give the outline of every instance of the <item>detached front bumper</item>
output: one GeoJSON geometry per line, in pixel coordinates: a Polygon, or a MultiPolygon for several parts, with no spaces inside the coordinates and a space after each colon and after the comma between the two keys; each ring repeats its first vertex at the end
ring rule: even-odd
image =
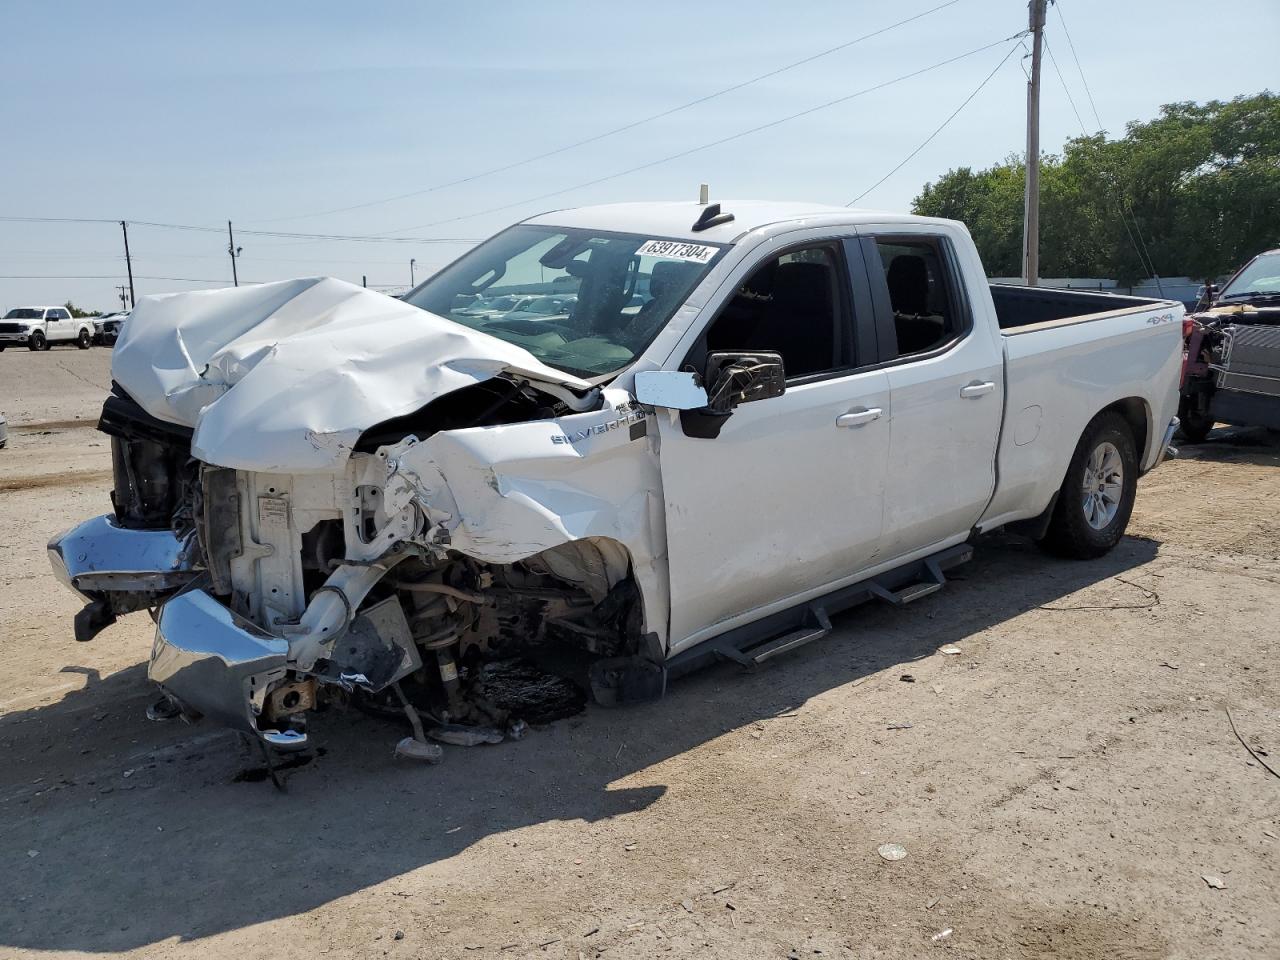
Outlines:
{"type": "Polygon", "coordinates": [[[49,541],[48,552],[55,575],[88,602],[76,619],[76,639],[88,640],[119,614],[160,605],[148,675],[189,713],[207,716],[221,724],[255,735],[276,748],[293,749],[306,745],[306,735],[292,730],[262,730],[258,723],[270,684],[285,675],[288,641],[268,634],[192,583],[201,571],[194,566],[194,543],[167,530],[138,530],[119,526],[111,515],[93,518],[49,541]]]}
{"type": "Polygon", "coordinates": [[[142,530],[120,527],[111,515],[103,515],[87,521],[52,539],[48,545],[50,562],[58,579],[90,601],[112,593],[161,593],[178,589],[194,577],[189,540],[177,538],[170,530],[142,530]]]}
{"type": "Polygon", "coordinates": [[[223,725],[248,733],[279,749],[299,749],[307,744],[306,734],[292,729],[264,730],[258,724],[270,684],[283,677],[287,669],[288,641],[268,634],[202,590],[192,589],[169,600],[161,609],[147,675],[191,713],[197,713],[223,725]]]}
{"type": "Polygon", "coordinates": [[[179,538],[168,530],[139,530],[118,526],[113,516],[105,515],[91,519],[52,539],[48,545],[49,559],[56,577],[86,600],[87,605],[75,618],[76,640],[87,641],[115,620],[117,615],[158,605],[167,597],[190,582],[196,575],[191,538],[179,538]]]}

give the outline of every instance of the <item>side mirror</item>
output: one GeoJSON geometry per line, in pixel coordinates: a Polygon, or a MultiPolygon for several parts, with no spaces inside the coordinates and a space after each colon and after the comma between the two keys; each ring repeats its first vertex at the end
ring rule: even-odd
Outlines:
{"type": "Polygon", "coordinates": [[[774,352],[720,352],[711,354],[707,357],[706,376],[708,403],[703,408],[681,411],[681,427],[686,436],[704,439],[715,439],[738,404],[780,396],[785,392],[785,373],[781,355],[774,352]]]}
{"type": "Polygon", "coordinates": [[[637,400],[642,404],[684,411],[706,407],[708,403],[707,393],[695,373],[683,371],[645,371],[635,374],[635,391],[637,400]]]}
{"type": "Polygon", "coordinates": [[[705,380],[708,385],[708,407],[713,412],[727,414],[740,404],[780,396],[785,392],[785,375],[782,357],[778,352],[719,352],[708,355],[705,380]]]}

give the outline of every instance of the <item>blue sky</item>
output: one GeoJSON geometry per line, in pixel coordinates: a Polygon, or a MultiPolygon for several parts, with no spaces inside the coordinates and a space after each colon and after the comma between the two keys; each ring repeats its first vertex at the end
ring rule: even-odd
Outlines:
{"type": "MultiPolygon", "coordinates": [[[[808,2],[705,2],[377,3],[28,3],[4,0],[0,14],[9,60],[0,89],[0,215],[124,219],[265,230],[477,239],[541,210],[599,202],[696,197],[698,182],[708,181],[715,199],[791,199],[845,203],[879,180],[958,107],[1009,50],[1006,44],[796,120],[606,182],[528,203],[521,201],[615,173],[793,114],[1008,37],[1027,24],[1024,0],[963,0],[911,23],[698,106],[549,158],[447,189],[323,216],[301,216],[411,192],[535,156],[722,89],[939,5],[943,0],[808,2]]],[[[1230,97],[1280,85],[1273,57],[1214,49],[1214,36],[1280,38],[1280,4],[1273,0],[1060,0],[1105,129],[1152,116],[1162,102],[1230,97]]],[[[956,165],[987,165],[1023,148],[1025,88],[1018,50],[947,129],[860,205],[904,210],[923,183],[956,165]]],[[[465,245],[336,242],[242,235],[241,278],[257,281],[323,273],[372,284],[407,284],[411,257],[419,275],[452,259],[465,245]]],[[[0,275],[124,276],[119,226],[0,222],[0,275]]],[[[135,226],[129,231],[136,275],[209,281],[137,280],[138,295],[210,286],[230,280],[225,235],[135,226]]],[[[98,309],[112,306],[115,280],[0,279],[0,307],[67,300],[98,309]]],[[[1045,63],[1042,144],[1051,152],[1080,127],[1051,64],[1045,63]]],[[[1087,126],[1096,126],[1056,10],[1049,13],[1049,42],[1087,126]]]]}

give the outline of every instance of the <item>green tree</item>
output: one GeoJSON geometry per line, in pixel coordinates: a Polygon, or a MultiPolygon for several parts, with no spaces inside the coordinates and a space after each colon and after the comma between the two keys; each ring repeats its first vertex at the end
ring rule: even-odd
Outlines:
{"type": "Polygon", "coordinates": [[[66,308],[73,318],[86,318],[100,316],[101,312],[96,310],[86,311],[76,306],[72,301],[68,300],[62,305],[66,308]]]}
{"type": "MultiPolygon", "coordinates": [[[[1280,243],[1280,96],[1265,92],[1232,100],[1167,104],[1153,121],[1129,123],[1124,136],[1110,141],[1102,135],[1074,138],[1065,144],[1061,155],[1041,159],[1041,274],[1047,276],[1106,276],[1128,284],[1155,271],[1163,275],[1218,276],[1229,272],[1257,252],[1280,243]]],[[[1021,271],[1022,196],[1025,173],[1022,157],[1015,155],[986,170],[955,169],[924,187],[913,203],[915,213],[960,219],[968,224],[991,275],[1018,275],[1021,271]]]]}

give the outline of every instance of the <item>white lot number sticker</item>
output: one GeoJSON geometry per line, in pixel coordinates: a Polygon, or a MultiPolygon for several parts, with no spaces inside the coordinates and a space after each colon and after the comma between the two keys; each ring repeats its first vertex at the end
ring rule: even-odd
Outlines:
{"type": "Polygon", "coordinates": [[[685,242],[666,240],[648,240],[637,251],[638,255],[663,259],[676,260],[705,264],[718,252],[716,247],[685,242]]]}

